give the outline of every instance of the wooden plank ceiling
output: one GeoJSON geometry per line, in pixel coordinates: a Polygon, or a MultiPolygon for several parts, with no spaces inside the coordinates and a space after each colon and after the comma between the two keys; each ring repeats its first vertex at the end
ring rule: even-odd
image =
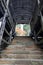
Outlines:
{"type": "Polygon", "coordinates": [[[9,6],[11,14],[14,20],[18,23],[29,23],[31,21],[33,13],[34,13],[35,6],[37,5],[36,2],[37,4],[37,0],[10,0],[10,2],[9,6]]]}

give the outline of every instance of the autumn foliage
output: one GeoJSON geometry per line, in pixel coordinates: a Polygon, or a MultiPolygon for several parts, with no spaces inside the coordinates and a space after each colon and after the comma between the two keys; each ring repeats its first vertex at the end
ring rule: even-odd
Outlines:
{"type": "Polygon", "coordinates": [[[18,27],[18,29],[16,26],[16,31],[17,35],[21,36],[25,36],[26,32],[27,31],[25,31],[18,27]]]}

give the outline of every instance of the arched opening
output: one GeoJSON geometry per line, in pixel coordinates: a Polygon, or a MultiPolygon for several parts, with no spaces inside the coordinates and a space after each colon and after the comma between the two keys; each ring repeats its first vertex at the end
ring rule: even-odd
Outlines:
{"type": "Polygon", "coordinates": [[[16,24],[15,33],[16,31],[16,36],[30,36],[31,28],[30,29],[30,24],[16,24]]]}

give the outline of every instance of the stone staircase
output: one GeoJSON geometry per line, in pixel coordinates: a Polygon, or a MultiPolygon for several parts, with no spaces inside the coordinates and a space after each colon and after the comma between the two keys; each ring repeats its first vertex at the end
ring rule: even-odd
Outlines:
{"type": "Polygon", "coordinates": [[[37,47],[35,44],[34,40],[30,39],[32,38],[24,37],[15,37],[15,38],[11,44],[12,45],[10,45],[4,50],[2,52],[0,60],[0,65],[43,65],[43,52],[38,48],[37,47]]]}

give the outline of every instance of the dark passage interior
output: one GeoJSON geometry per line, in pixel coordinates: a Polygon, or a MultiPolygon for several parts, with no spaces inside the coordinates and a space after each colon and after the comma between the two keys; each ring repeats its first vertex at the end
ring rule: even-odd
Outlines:
{"type": "Polygon", "coordinates": [[[0,0],[0,65],[43,65],[43,0],[0,0]]]}

